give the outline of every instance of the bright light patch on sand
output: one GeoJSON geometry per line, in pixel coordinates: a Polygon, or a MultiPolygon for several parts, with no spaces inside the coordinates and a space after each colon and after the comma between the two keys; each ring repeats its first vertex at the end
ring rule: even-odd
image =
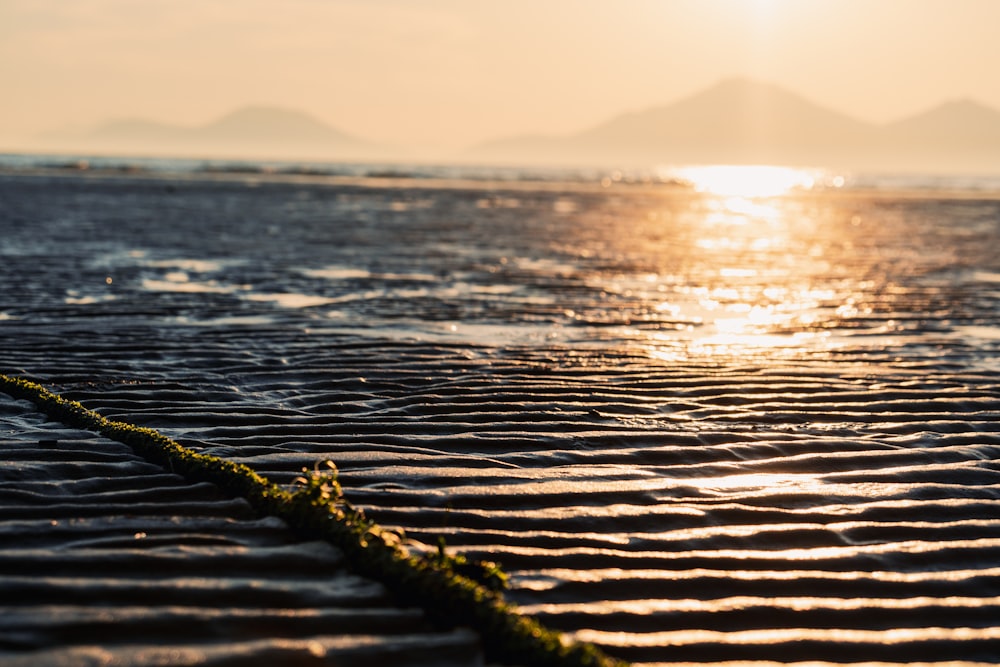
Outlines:
{"type": "Polygon", "coordinates": [[[330,280],[339,280],[362,279],[369,278],[372,274],[367,270],[349,267],[331,266],[321,269],[305,269],[301,271],[303,275],[314,278],[330,280]]]}
{"type": "Polygon", "coordinates": [[[714,165],[685,167],[674,171],[674,176],[692,184],[696,191],[723,196],[740,197],[771,197],[783,195],[797,189],[810,189],[816,184],[816,178],[812,172],[806,170],[787,167],[764,165],[714,165]]]}
{"type": "MultiPolygon", "coordinates": [[[[69,305],[90,305],[105,302],[112,301],[117,298],[113,295],[105,295],[100,297],[94,296],[67,296],[64,300],[65,303],[69,305]]],[[[6,314],[0,313],[0,320],[8,319],[10,318],[3,316],[6,314]]]]}
{"type": "Polygon", "coordinates": [[[237,286],[222,285],[215,281],[200,282],[187,280],[177,280],[178,276],[174,275],[165,280],[145,279],[141,282],[144,290],[156,292],[193,293],[216,294],[225,294],[232,293],[238,290],[237,286]]]}
{"type": "Polygon", "coordinates": [[[373,273],[365,269],[356,269],[348,267],[332,266],[320,269],[303,269],[299,271],[302,275],[311,278],[333,281],[358,280],[367,279],[385,281],[416,282],[426,282],[437,283],[438,277],[433,274],[415,272],[401,273],[387,272],[373,273]]]}
{"type": "Polygon", "coordinates": [[[871,630],[791,628],[735,631],[727,632],[688,629],[680,631],[668,631],[648,633],[609,632],[594,630],[585,630],[574,633],[575,638],[582,641],[614,646],[680,646],[709,642],[719,644],[741,645],[813,641],[866,643],[888,645],[919,641],[984,641],[1000,639],[1000,628],[929,627],[925,628],[904,628],[884,630],[871,630]]]}
{"type": "Polygon", "coordinates": [[[920,610],[927,607],[960,609],[990,607],[1000,604],[1000,598],[951,597],[947,598],[925,596],[901,599],[885,598],[786,597],[771,597],[735,596],[734,597],[708,600],[690,599],[658,599],[602,601],[598,603],[563,603],[521,606],[521,612],[531,615],[561,613],[583,613],[595,616],[624,613],[638,615],[661,613],[704,613],[737,611],[753,607],[768,607],[789,611],[804,612],[813,610],[844,611],[850,612],[878,610],[920,610]]]}
{"type": "Polygon", "coordinates": [[[281,307],[295,309],[327,305],[335,302],[335,300],[330,298],[320,296],[294,293],[261,293],[247,295],[243,297],[250,301],[274,303],[281,307]]]}
{"type": "Polygon", "coordinates": [[[224,267],[223,262],[219,261],[191,259],[169,259],[144,262],[146,266],[157,268],[175,269],[179,271],[184,271],[194,273],[205,273],[221,271],[224,267]]]}
{"type": "Polygon", "coordinates": [[[823,483],[814,475],[808,474],[752,473],[748,474],[738,474],[700,478],[694,478],[684,481],[705,490],[722,490],[729,491],[737,489],[783,488],[801,491],[809,490],[815,492],[819,490],[823,483]]]}

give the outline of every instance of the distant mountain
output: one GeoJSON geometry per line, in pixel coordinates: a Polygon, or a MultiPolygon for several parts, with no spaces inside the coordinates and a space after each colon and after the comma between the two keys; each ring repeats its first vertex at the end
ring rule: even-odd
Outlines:
{"type": "MultiPolygon", "coordinates": [[[[560,136],[534,135],[506,138],[477,145],[454,159],[484,163],[573,165],[740,164],[763,163],[857,169],[941,172],[1000,173],[1000,111],[971,100],[952,101],[895,122],[881,125],[865,122],[814,103],[777,85],[734,77],[674,103],[617,116],[582,132],[560,136]]],[[[187,156],[309,159],[333,161],[364,160],[413,160],[428,156],[381,146],[334,128],[307,114],[287,109],[255,106],[243,108],[201,126],[183,126],[140,119],[118,120],[88,131],[66,131],[41,137],[36,149],[187,156]]]]}
{"type": "Polygon", "coordinates": [[[935,169],[941,170],[1000,171],[1000,112],[971,100],[958,100],[948,102],[927,111],[884,126],[882,134],[883,145],[901,158],[917,162],[932,161],[935,169]]]}
{"type": "Polygon", "coordinates": [[[731,79],[695,96],[672,105],[620,116],[575,137],[574,141],[596,152],[620,151],[624,154],[648,159],[660,154],[665,147],[685,161],[702,156],[708,161],[796,160],[815,151],[857,147],[871,132],[864,123],[820,107],[775,86],[742,79],[731,79]]]}
{"type": "Polygon", "coordinates": [[[887,126],[885,130],[902,138],[921,137],[927,143],[933,142],[943,146],[965,146],[970,147],[979,145],[984,141],[1000,141],[1000,111],[987,107],[972,100],[957,100],[948,102],[922,113],[896,122],[887,126]]]}
{"type": "Polygon", "coordinates": [[[903,168],[914,167],[1000,170],[1000,112],[969,101],[946,104],[925,113],[882,127],[822,107],[775,85],[739,78],[727,80],[702,92],[669,105],[621,115],[591,129],[569,136],[524,136],[488,142],[473,148],[468,156],[486,161],[572,163],[771,163],[859,168],[903,168]]]}
{"type": "Polygon", "coordinates": [[[360,158],[385,152],[382,148],[329,126],[307,114],[287,109],[254,106],[237,110],[205,125],[190,127],[160,123],[139,119],[129,119],[110,122],[78,137],[78,142],[104,149],[194,155],[200,154],[233,156],[306,157],[331,160],[360,158]]]}

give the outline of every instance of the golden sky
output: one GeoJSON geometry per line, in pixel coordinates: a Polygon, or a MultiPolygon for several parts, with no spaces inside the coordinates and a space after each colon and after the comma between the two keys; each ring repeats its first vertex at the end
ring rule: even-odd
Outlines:
{"type": "Polygon", "coordinates": [[[779,84],[824,105],[869,121],[890,121],[950,99],[968,97],[1000,109],[999,0],[383,0],[0,0],[0,140],[11,145],[40,132],[131,117],[189,125],[202,124],[249,103],[302,109],[340,129],[378,142],[453,150],[482,140],[522,133],[568,133],[582,130],[622,112],[670,103],[735,75],[779,84]]]}

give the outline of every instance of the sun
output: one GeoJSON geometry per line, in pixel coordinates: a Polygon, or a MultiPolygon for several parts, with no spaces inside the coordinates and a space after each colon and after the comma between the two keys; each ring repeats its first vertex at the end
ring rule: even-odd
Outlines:
{"type": "Polygon", "coordinates": [[[795,190],[812,188],[816,181],[815,176],[806,170],[788,167],[767,165],[713,165],[678,168],[674,173],[677,178],[689,183],[698,191],[717,195],[743,197],[771,197],[783,195],[795,190]]]}

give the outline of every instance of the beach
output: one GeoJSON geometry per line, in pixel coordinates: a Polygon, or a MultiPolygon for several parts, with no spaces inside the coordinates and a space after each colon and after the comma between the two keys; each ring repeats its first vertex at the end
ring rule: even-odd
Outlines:
{"type": "Polygon", "coordinates": [[[230,497],[214,484],[190,481],[167,468],[149,463],[122,443],[45,418],[27,399],[16,402],[4,396],[0,403],[5,428],[2,443],[5,465],[0,477],[0,526],[5,540],[0,552],[0,590],[3,594],[4,623],[0,636],[0,665],[52,665],[165,664],[234,665],[238,664],[351,665],[393,664],[466,666],[483,664],[477,635],[466,629],[439,631],[418,608],[401,605],[381,583],[354,573],[343,551],[322,540],[304,538],[275,516],[259,516],[244,499],[230,497]]]}
{"type": "Polygon", "coordinates": [[[635,663],[994,663],[1000,660],[1000,387],[1000,197],[991,190],[832,188],[762,197],[696,191],[670,183],[463,176],[461,172],[387,177],[187,171],[181,174],[14,169],[0,175],[0,338],[0,373],[31,379],[112,419],[156,429],[190,448],[244,464],[282,485],[327,459],[335,463],[346,497],[381,525],[403,531],[415,550],[435,550],[441,537],[453,551],[499,562],[511,577],[507,599],[545,624],[635,663]]]}

